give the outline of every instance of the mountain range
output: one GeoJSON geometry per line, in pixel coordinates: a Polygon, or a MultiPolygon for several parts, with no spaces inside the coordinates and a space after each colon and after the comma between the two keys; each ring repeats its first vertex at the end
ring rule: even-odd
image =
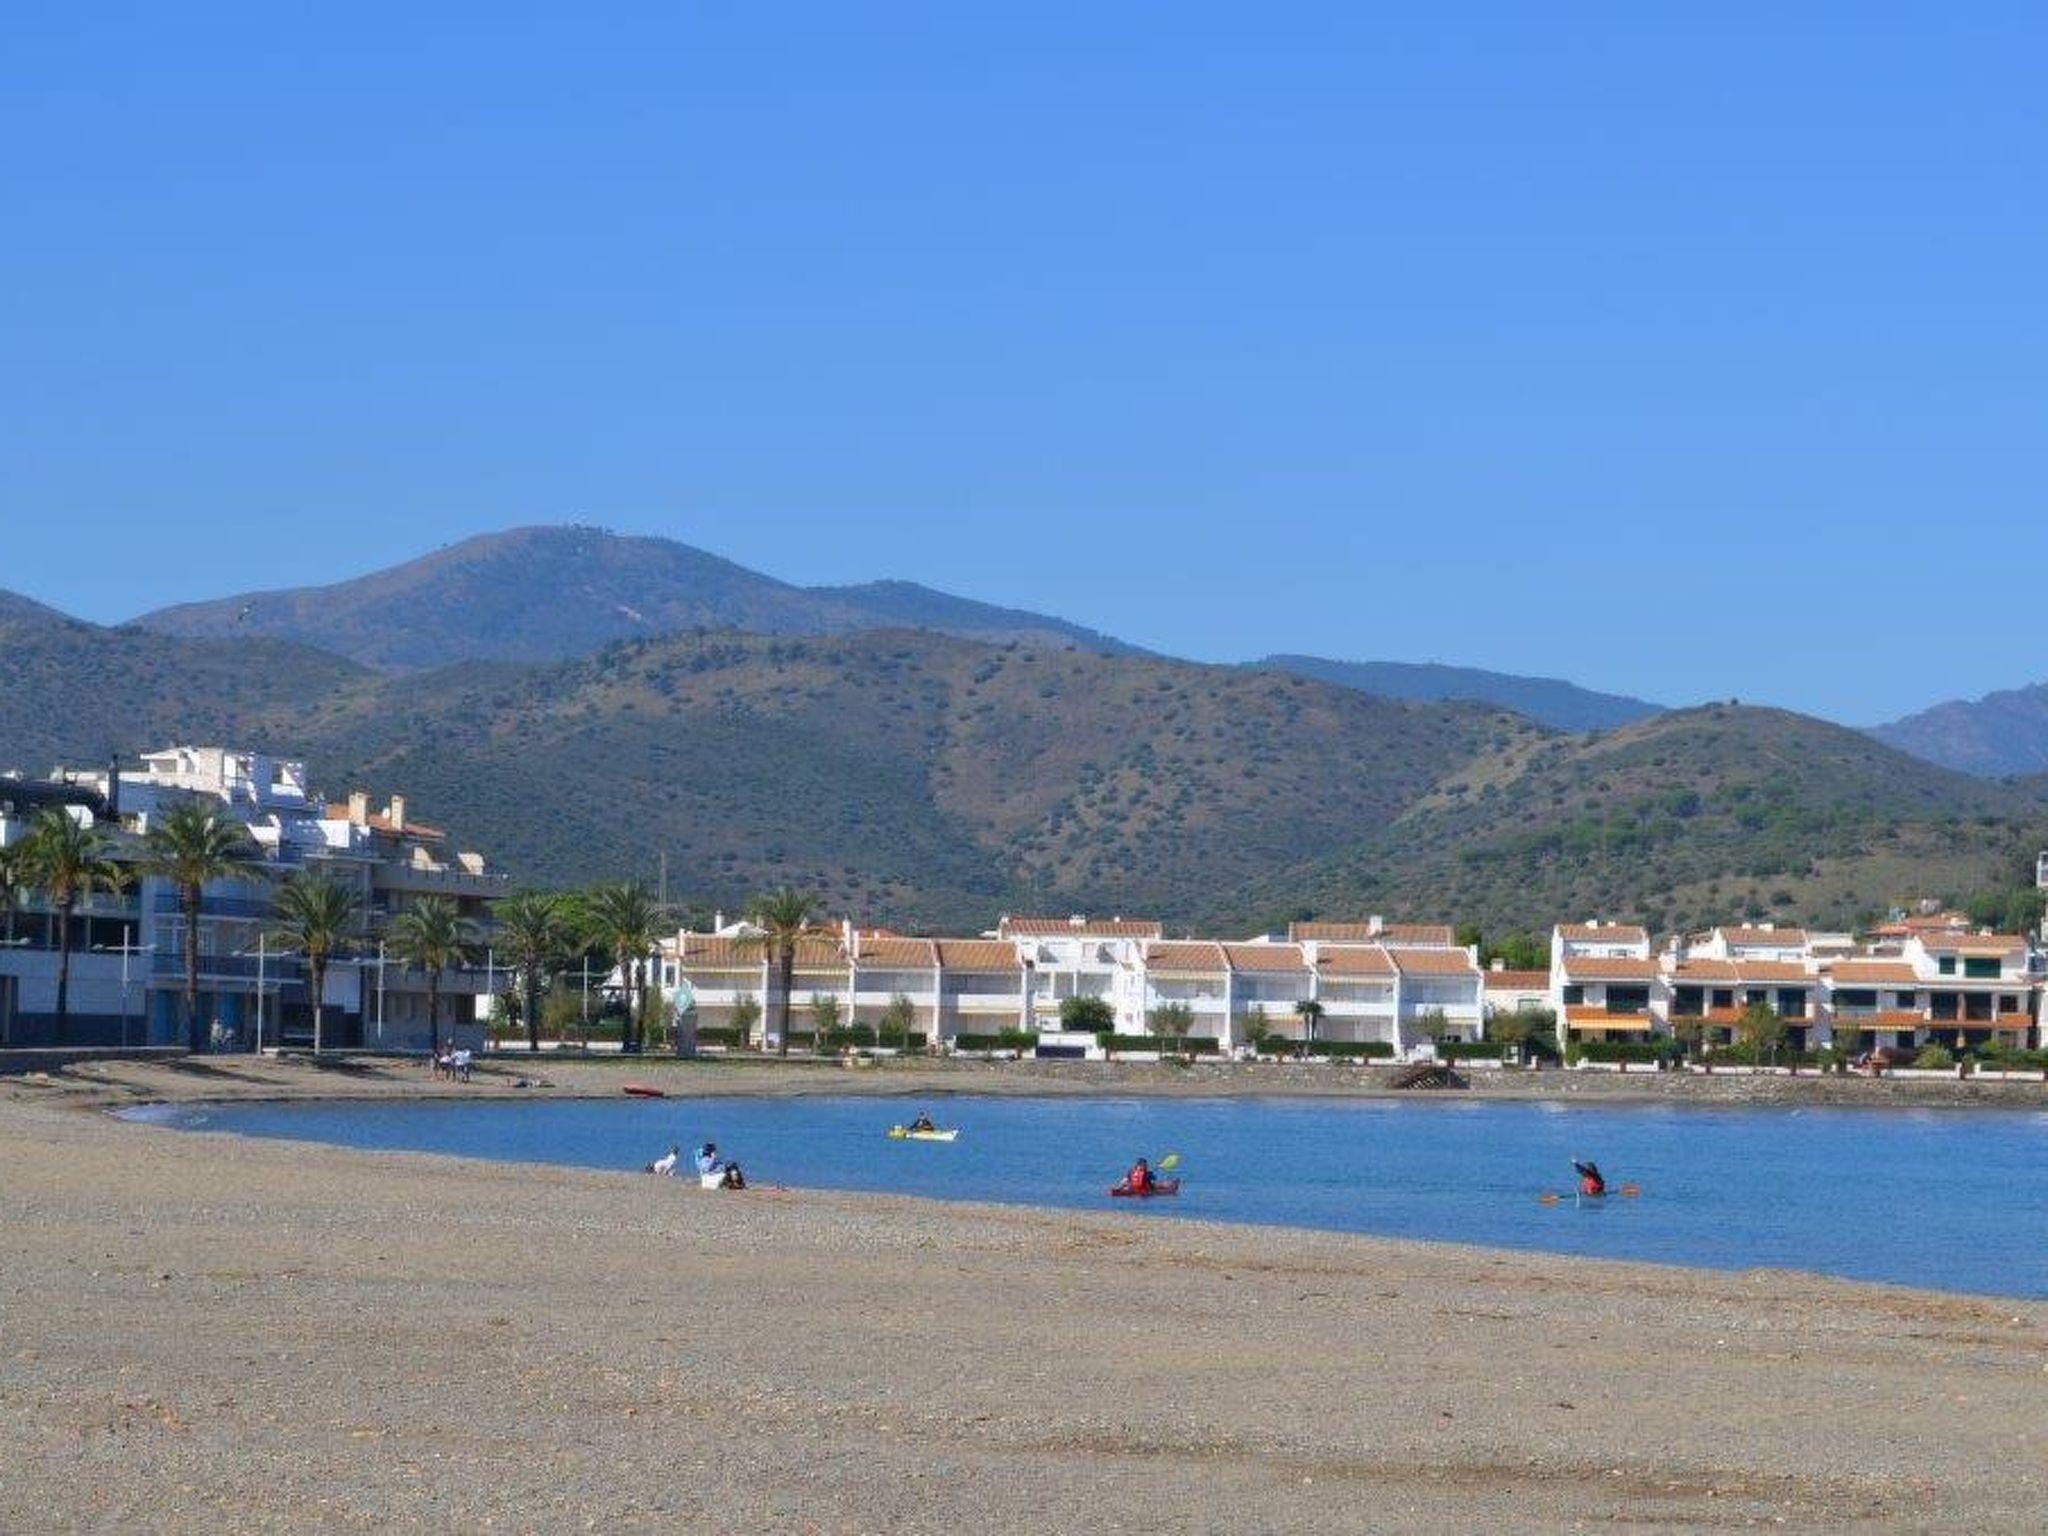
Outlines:
{"type": "MultiPolygon", "coordinates": [[[[519,530],[335,587],[186,607],[105,629],[25,601],[0,604],[0,762],[35,769],[203,737],[306,757],[326,790],[405,791],[418,812],[530,882],[650,875],[665,855],[672,891],[728,907],[785,878],[875,922],[977,929],[1005,909],[1149,911],[1177,927],[1269,927],[1308,910],[1335,917],[1377,910],[1533,930],[1567,912],[1675,925],[1739,915],[1844,923],[1905,895],[1953,896],[2016,884],[2048,829],[2048,782],[1993,783],[1924,763],[1865,734],[1786,712],[1718,705],[1564,730],[1490,700],[1389,697],[1312,658],[1211,666],[1147,654],[1076,626],[907,586],[794,588],[680,546],[567,530],[519,530]],[[920,626],[876,629],[863,614],[920,626]]],[[[1420,680],[1449,693],[1555,684],[1460,672],[1420,680]]],[[[1587,695],[1608,712],[1639,702],[1587,695]]]]}

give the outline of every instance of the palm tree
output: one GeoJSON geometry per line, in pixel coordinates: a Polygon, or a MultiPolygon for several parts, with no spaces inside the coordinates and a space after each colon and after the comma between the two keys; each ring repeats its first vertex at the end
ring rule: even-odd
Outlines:
{"type": "Polygon", "coordinates": [[[425,970],[428,980],[428,1003],[431,1055],[440,1057],[438,1025],[441,978],[445,971],[459,966],[467,958],[474,938],[474,925],[449,897],[424,895],[393,918],[386,933],[391,951],[407,964],[425,970]]]}
{"type": "Polygon", "coordinates": [[[317,1057],[323,1048],[324,987],[330,957],[337,946],[357,937],[361,905],[355,891],[325,874],[295,874],[279,889],[275,903],[279,923],[269,936],[286,948],[305,954],[309,966],[313,1023],[313,1049],[317,1057]]]}
{"type": "Polygon", "coordinates": [[[56,994],[56,1038],[62,1042],[68,1023],[68,988],[71,947],[71,917],[80,899],[88,899],[97,888],[116,892],[126,881],[126,871],[108,856],[109,835],[96,825],[77,821],[62,807],[49,806],[38,814],[24,843],[21,863],[57,914],[58,976],[56,994]]]}
{"type": "Polygon", "coordinates": [[[1304,1033],[1303,1054],[1307,1055],[1307,1047],[1314,1043],[1317,1026],[1325,1012],[1324,1005],[1315,999],[1306,999],[1295,1003],[1294,1011],[1302,1021],[1304,1033]]]}
{"type": "Polygon", "coordinates": [[[824,936],[815,924],[821,907],[817,898],[785,884],[755,899],[746,917],[760,932],[743,937],[741,943],[764,954],[776,967],[779,985],[774,1001],[779,1055],[788,1055],[790,1004],[799,945],[804,939],[824,936]]]}
{"type": "Polygon", "coordinates": [[[576,935],[568,904],[561,895],[543,892],[517,894],[497,904],[494,913],[498,943],[521,978],[523,1004],[530,1051],[538,1053],[541,992],[547,972],[557,967],[575,946],[576,935]]]}
{"type": "Polygon", "coordinates": [[[584,893],[578,903],[578,918],[588,940],[606,951],[618,967],[626,993],[626,1016],[622,1026],[622,1049],[629,1053],[640,1050],[639,1007],[642,964],[659,940],[665,924],[660,910],[641,884],[623,881],[600,885],[584,893]]]}
{"type": "Polygon", "coordinates": [[[145,832],[146,870],[175,885],[183,921],[184,997],[189,1050],[197,1053],[206,1047],[199,1021],[199,917],[203,887],[210,882],[233,876],[254,862],[258,853],[243,825],[199,801],[184,801],[172,807],[145,832]]]}

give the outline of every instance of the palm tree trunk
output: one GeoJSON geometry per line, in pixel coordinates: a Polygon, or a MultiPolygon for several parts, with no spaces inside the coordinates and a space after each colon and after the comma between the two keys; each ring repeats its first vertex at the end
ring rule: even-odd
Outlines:
{"type": "Polygon", "coordinates": [[[189,1050],[197,1054],[205,1048],[199,1022],[199,943],[197,922],[200,894],[197,886],[186,886],[180,890],[180,902],[184,917],[183,954],[185,965],[185,1005],[189,1050]]]}
{"type": "Polygon", "coordinates": [[[795,960],[794,944],[786,944],[778,956],[779,995],[777,1004],[779,1019],[778,1042],[778,1055],[787,1056],[789,1049],[790,1012],[795,960]]]}
{"type": "Polygon", "coordinates": [[[326,960],[324,954],[315,954],[309,958],[312,986],[313,1050],[316,1057],[321,1053],[323,1046],[322,1022],[326,960]]]}
{"type": "Polygon", "coordinates": [[[58,941],[59,963],[56,994],[56,1043],[63,1044],[68,1030],[68,987],[71,951],[71,918],[73,907],[73,899],[65,898],[58,902],[58,941]]]}
{"type": "Polygon", "coordinates": [[[440,1058],[438,1023],[439,973],[436,969],[429,974],[429,1012],[430,1054],[436,1061],[440,1058]]]}
{"type": "Polygon", "coordinates": [[[540,972],[538,966],[529,964],[525,969],[525,1012],[530,1054],[537,1055],[539,1048],[539,1000],[540,972]]]}

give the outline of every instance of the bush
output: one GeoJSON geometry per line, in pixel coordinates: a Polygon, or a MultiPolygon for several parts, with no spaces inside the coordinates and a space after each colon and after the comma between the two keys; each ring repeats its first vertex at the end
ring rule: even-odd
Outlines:
{"type": "Polygon", "coordinates": [[[1955,1058],[1947,1048],[1937,1044],[1933,1044],[1924,1048],[1915,1058],[1913,1064],[1916,1069],[1929,1070],[1947,1070],[1955,1067],[1955,1058]]]}
{"type": "Polygon", "coordinates": [[[1008,1030],[995,1034],[960,1034],[953,1038],[954,1049],[966,1051],[1008,1050],[1033,1050],[1038,1038],[1035,1032],[1022,1030],[1008,1030]]]}
{"type": "Polygon", "coordinates": [[[1573,1060],[1600,1063],[1655,1063],[1671,1059],[1678,1054],[1677,1042],[1668,1039],[1656,1041],[1584,1041],[1572,1043],[1573,1060]]]}
{"type": "Polygon", "coordinates": [[[1107,1051],[1149,1052],[1202,1054],[1217,1051],[1219,1043],[1215,1037],[1187,1036],[1179,1037],[1156,1035],[1121,1035],[1105,1031],[1097,1034],[1097,1043],[1107,1051]]]}
{"type": "Polygon", "coordinates": [[[695,1031],[699,1045],[715,1045],[729,1047],[735,1047],[743,1043],[742,1032],[734,1027],[703,1027],[695,1031]]]}
{"type": "Polygon", "coordinates": [[[1505,1041],[1481,1041],[1441,1040],[1436,1043],[1436,1049],[1440,1058],[1446,1061],[1471,1060],[1505,1060],[1509,1047],[1505,1041]]]}
{"type": "Polygon", "coordinates": [[[1115,1022],[1114,1008],[1106,999],[1092,996],[1077,996],[1064,999],[1060,1002],[1059,1016],[1062,1029],[1073,1032],[1092,1033],[1112,1029],[1115,1022]]]}
{"type": "Polygon", "coordinates": [[[1282,1035],[1268,1035],[1257,1042],[1257,1049],[1263,1054],[1279,1056],[1302,1054],[1318,1057],[1353,1059],[1386,1059],[1393,1057],[1394,1051],[1391,1042],[1377,1041],[1355,1042],[1318,1040],[1304,1046],[1302,1042],[1282,1035]]]}

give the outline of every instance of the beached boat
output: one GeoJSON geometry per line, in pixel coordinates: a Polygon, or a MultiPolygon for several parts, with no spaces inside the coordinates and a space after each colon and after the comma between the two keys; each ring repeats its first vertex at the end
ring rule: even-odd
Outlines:
{"type": "Polygon", "coordinates": [[[895,1124],[889,1128],[886,1134],[888,1139],[943,1142],[953,1142],[960,1133],[959,1128],[944,1128],[918,1129],[895,1124]]]}
{"type": "Polygon", "coordinates": [[[637,1082],[628,1082],[622,1086],[622,1092],[629,1096],[648,1098],[658,1098],[667,1097],[664,1089],[637,1082]]]}

